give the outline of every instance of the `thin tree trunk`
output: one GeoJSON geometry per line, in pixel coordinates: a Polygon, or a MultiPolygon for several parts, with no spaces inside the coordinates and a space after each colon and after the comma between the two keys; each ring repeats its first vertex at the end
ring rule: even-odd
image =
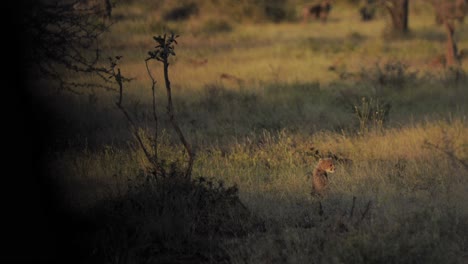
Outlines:
{"type": "Polygon", "coordinates": [[[386,7],[390,14],[392,22],[392,28],[393,32],[398,33],[407,33],[408,31],[409,4],[409,0],[390,0],[392,1],[387,1],[386,6],[386,7]]]}
{"type": "Polygon", "coordinates": [[[147,72],[152,81],[152,103],[153,117],[155,124],[155,126],[154,139],[152,140],[154,156],[153,157],[153,164],[155,165],[155,169],[159,167],[158,162],[159,162],[158,157],[158,118],[156,108],[156,90],[155,92],[156,86],[156,82],[153,76],[152,75],[148,65],[148,60],[145,60],[145,64],[146,66],[147,72]]]}
{"type": "Polygon", "coordinates": [[[446,65],[449,67],[458,66],[459,62],[457,56],[457,47],[453,37],[454,33],[454,25],[449,22],[448,22],[446,18],[444,21],[444,25],[446,29],[447,34],[446,51],[446,65]]]}
{"type": "Polygon", "coordinates": [[[171,89],[170,82],[168,74],[168,70],[169,64],[167,60],[167,59],[163,61],[164,71],[164,76],[168,102],[167,105],[167,113],[169,117],[169,119],[176,132],[188,153],[189,157],[188,165],[185,176],[188,178],[192,177],[191,176],[193,165],[194,159],[194,155],[193,153],[190,145],[185,138],[181,130],[176,121],[173,109],[171,89]]]}

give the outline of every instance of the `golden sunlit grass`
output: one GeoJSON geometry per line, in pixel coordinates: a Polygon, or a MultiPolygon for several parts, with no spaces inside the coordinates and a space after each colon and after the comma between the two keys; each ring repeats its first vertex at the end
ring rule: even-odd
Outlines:
{"type": "MultiPolygon", "coordinates": [[[[363,24],[350,6],[336,7],[331,14],[330,22],[326,24],[311,22],[307,24],[296,23],[266,24],[232,24],[232,31],[215,34],[203,34],[203,22],[209,14],[197,16],[186,22],[178,23],[171,22],[166,24],[160,22],[157,9],[136,5],[129,8],[125,6],[116,9],[116,13],[130,18],[116,23],[111,29],[109,36],[103,40],[103,47],[106,51],[123,55],[127,75],[136,77],[137,81],[133,85],[146,85],[143,79],[147,79],[143,61],[147,51],[153,47],[151,37],[166,30],[175,32],[180,35],[177,57],[172,65],[174,82],[197,90],[206,84],[219,81],[220,74],[227,73],[246,81],[249,86],[254,86],[258,82],[282,81],[287,83],[319,81],[327,84],[337,76],[328,70],[329,65],[346,64],[348,70],[353,72],[372,65],[377,61],[394,60],[403,62],[411,68],[422,68],[439,55],[444,53],[445,32],[443,28],[434,26],[433,17],[429,10],[415,12],[410,21],[411,30],[410,38],[390,41],[382,37],[387,22],[383,18],[363,24]]],[[[468,48],[468,40],[464,37],[467,30],[466,25],[460,25],[457,31],[459,49],[468,48]]]]}
{"type": "MultiPolygon", "coordinates": [[[[214,177],[227,183],[239,185],[242,194],[268,195],[293,196],[309,199],[310,184],[306,176],[313,168],[315,160],[306,154],[312,146],[325,152],[338,153],[353,161],[352,165],[338,165],[339,172],[330,177],[337,190],[345,191],[352,195],[360,195],[368,185],[363,179],[379,180],[393,170],[392,166],[401,161],[412,165],[412,171],[407,171],[408,177],[421,170],[434,174],[449,185],[451,176],[458,181],[467,181],[462,177],[463,167],[458,160],[468,159],[467,137],[468,127],[465,120],[457,120],[431,122],[401,129],[390,129],[382,133],[373,132],[363,136],[357,136],[327,132],[322,132],[306,137],[288,132],[271,133],[265,132],[259,135],[253,135],[228,148],[209,147],[199,151],[194,171],[194,176],[214,177]],[[425,141],[440,147],[439,149],[429,147],[425,141]],[[454,154],[457,159],[452,158],[442,151],[454,154]],[[355,188],[361,189],[358,193],[352,193],[355,188]]],[[[101,151],[72,152],[61,157],[57,167],[63,175],[76,175],[74,180],[93,186],[105,186],[111,184],[104,191],[126,189],[127,175],[136,175],[140,167],[149,166],[141,150],[133,148],[121,150],[108,146],[101,151]]],[[[78,195],[92,195],[96,190],[92,188],[78,188],[74,183],[67,187],[78,195]]],[[[174,157],[173,151],[177,152],[182,150],[163,145],[160,151],[169,159],[174,157]]],[[[420,180],[417,177],[407,182],[411,185],[420,180]]],[[[390,178],[381,184],[394,184],[390,178]]],[[[255,203],[255,200],[248,200],[247,203],[255,203]]]]}

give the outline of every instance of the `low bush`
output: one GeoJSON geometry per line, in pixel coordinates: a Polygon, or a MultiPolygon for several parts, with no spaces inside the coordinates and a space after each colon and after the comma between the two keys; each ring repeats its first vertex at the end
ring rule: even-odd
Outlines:
{"type": "Polygon", "coordinates": [[[119,198],[105,201],[99,204],[88,212],[93,215],[94,235],[87,243],[93,245],[89,248],[88,257],[92,261],[96,260],[102,263],[127,263],[160,262],[187,259],[197,263],[212,261],[218,262],[227,260],[227,256],[220,246],[220,240],[232,237],[242,237],[262,227],[261,221],[252,214],[239,200],[237,186],[226,187],[222,182],[204,178],[200,178],[193,180],[186,179],[183,172],[178,169],[175,165],[171,165],[169,169],[156,176],[143,173],[135,179],[129,182],[129,187],[127,192],[119,198]]]}
{"type": "Polygon", "coordinates": [[[189,18],[191,16],[198,13],[199,9],[196,3],[192,2],[187,2],[189,3],[184,3],[175,7],[170,9],[163,14],[163,20],[168,21],[176,21],[185,20],[189,18]]]}

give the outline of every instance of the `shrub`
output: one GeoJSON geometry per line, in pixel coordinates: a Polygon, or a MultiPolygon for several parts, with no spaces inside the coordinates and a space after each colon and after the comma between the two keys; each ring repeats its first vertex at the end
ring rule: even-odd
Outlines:
{"type": "Polygon", "coordinates": [[[101,224],[94,239],[94,258],[104,262],[112,262],[118,259],[132,259],[138,263],[147,262],[164,262],[165,260],[190,259],[198,263],[211,259],[217,262],[226,260],[226,255],[218,244],[221,238],[244,236],[262,225],[239,200],[237,186],[226,187],[221,181],[216,182],[203,177],[193,180],[187,179],[182,172],[174,165],[170,165],[168,170],[158,176],[142,174],[134,181],[129,182],[128,192],[117,200],[107,201],[93,210],[101,213],[101,224]]]}
{"type": "Polygon", "coordinates": [[[267,19],[274,22],[279,22],[285,20],[288,16],[288,1],[286,0],[272,0],[268,1],[264,1],[264,12],[267,19]]]}
{"type": "Polygon", "coordinates": [[[385,122],[387,122],[389,113],[391,108],[391,103],[383,102],[377,99],[362,97],[361,104],[354,104],[354,111],[355,115],[359,121],[359,134],[363,135],[364,134],[368,133],[371,128],[377,131],[382,131],[385,122]]]}
{"type": "Polygon", "coordinates": [[[176,21],[185,20],[189,18],[191,16],[198,13],[198,7],[196,3],[192,2],[187,2],[189,3],[183,3],[182,5],[178,6],[175,7],[167,11],[163,14],[163,20],[168,21],[176,21]]]}
{"type": "Polygon", "coordinates": [[[377,86],[386,87],[400,88],[404,86],[409,80],[415,79],[416,73],[408,71],[408,66],[405,64],[397,61],[395,62],[387,62],[382,64],[376,63],[375,67],[365,70],[363,69],[361,74],[364,80],[368,81],[372,84],[377,86]]]}

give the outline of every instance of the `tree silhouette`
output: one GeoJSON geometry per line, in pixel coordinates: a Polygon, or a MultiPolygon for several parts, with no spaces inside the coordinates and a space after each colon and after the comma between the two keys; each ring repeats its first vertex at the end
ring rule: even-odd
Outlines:
{"type": "Polygon", "coordinates": [[[22,49],[22,61],[32,79],[45,79],[63,89],[79,92],[80,88],[94,86],[112,89],[106,76],[110,73],[108,68],[99,66],[102,52],[99,47],[99,37],[107,30],[109,26],[92,14],[85,14],[74,10],[72,4],[65,4],[61,2],[53,2],[45,0],[33,1],[23,0],[20,4],[20,8],[23,12],[20,26],[22,49]],[[102,82],[70,81],[66,76],[72,73],[80,73],[98,76],[102,82]]]}
{"type": "Polygon", "coordinates": [[[408,22],[409,0],[382,0],[385,7],[388,11],[390,15],[392,23],[392,29],[393,33],[403,33],[403,34],[408,32],[408,22]]]}
{"type": "Polygon", "coordinates": [[[445,55],[446,59],[446,65],[449,67],[455,67],[459,66],[460,62],[456,43],[454,37],[455,29],[455,25],[456,21],[462,22],[467,11],[467,5],[466,0],[438,0],[433,2],[433,4],[436,14],[436,22],[444,25],[446,32],[447,37],[446,46],[446,51],[445,55]]]}

